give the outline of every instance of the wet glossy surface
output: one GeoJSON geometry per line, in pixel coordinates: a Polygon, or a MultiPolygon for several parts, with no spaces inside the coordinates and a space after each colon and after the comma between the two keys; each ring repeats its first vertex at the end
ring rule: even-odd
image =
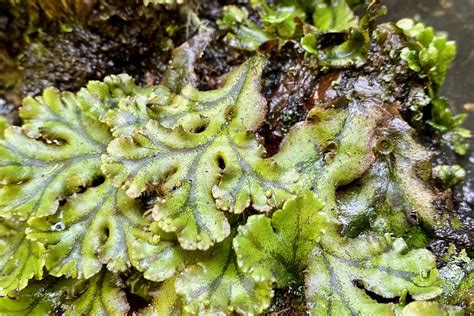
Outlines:
{"type": "MultiPolygon", "coordinates": [[[[447,32],[450,39],[455,40],[458,46],[458,54],[447,76],[445,84],[440,94],[446,96],[451,100],[453,108],[458,112],[465,112],[470,108],[469,118],[466,122],[466,126],[473,130],[474,128],[474,0],[385,0],[384,2],[389,8],[389,14],[384,20],[396,20],[405,17],[413,17],[418,14],[427,25],[431,25],[437,30],[447,32]]],[[[472,139],[471,140],[471,146],[474,146],[472,139]]]]}
{"type": "MultiPolygon", "coordinates": [[[[453,108],[457,113],[464,112],[468,112],[469,116],[464,125],[474,132],[474,0],[383,0],[389,9],[389,15],[383,19],[388,20],[396,20],[405,17],[413,17],[418,14],[427,25],[431,25],[437,30],[447,32],[450,39],[455,40],[458,46],[458,54],[452,66],[447,75],[446,81],[440,94],[449,98],[453,108]]],[[[471,145],[470,152],[465,157],[459,158],[459,162],[468,172],[468,178],[462,186],[464,198],[472,207],[474,203],[474,138],[471,138],[471,145]]]]}
{"type": "MultiPolygon", "coordinates": [[[[450,39],[455,40],[458,46],[458,53],[451,69],[448,73],[444,88],[440,93],[450,98],[453,102],[453,106],[459,111],[463,111],[464,104],[470,103],[474,103],[474,80],[473,76],[474,66],[474,0],[424,0],[420,1],[406,0],[385,0],[386,5],[389,7],[389,20],[396,20],[405,17],[411,17],[418,15],[424,20],[427,25],[431,25],[437,30],[447,32],[450,39]]],[[[474,112],[471,111],[471,124],[473,118],[474,112]]]]}

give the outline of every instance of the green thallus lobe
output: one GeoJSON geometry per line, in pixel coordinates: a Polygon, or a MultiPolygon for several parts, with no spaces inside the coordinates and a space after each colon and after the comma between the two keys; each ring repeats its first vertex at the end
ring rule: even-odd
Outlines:
{"type": "MultiPolygon", "coordinates": [[[[217,90],[200,91],[193,87],[192,65],[197,56],[175,51],[178,61],[168,73],[168,84],[141,88],[127,75],[109,76],[102,82],[93,81],[76,94],[46,88],[41,97],[25,99],[20,114],[24,124],[18,128],[0,120],[0,284],[0,314],[47,313],[54,310],[74,314],[126,314],[130,309],[122,276],[134,271],[150,282],[144,296],[152,300],[141,314],[259,314],[270,306],[274,289],[304,284],[307,309],[313,315],[380,314],[459,313],[458,302],[447,294],[438,302],[434,301],[449,284],[450,293],[463,292],[472,274],[465,268],[454,283],[442,283],[433,254],[416,243],[407,243],[401,237],[415,236],[419,230],[406,217],[413,213],[427,230],[440,225],[440,217],[434,206],[435,189],[425,184],[430,180],[431,165],[428,152],[416,142],[413,130],[397,115],[380,106],[352,100],[337,107],[315,106],[304,121],[292,126],[277,155],[268,157],[256,134],[267,114],[266,102],[260,93],[260,77],[268,60],[258,53],[227,75],[226,83],[217,90]],[[416,301],[406,304],[407,295],[416,301]],[[152,197],[145,205],[143,196],[152,197]]],[[[252,50],[269,38],[301,39],[302,47],[328,67],[346,67],[362,61],[367,50],[370,20],[382,12],[369,8],[367,15],[358,21],[351,11],[352,1],[320,1],[312,10],[313,27],[302,28],[308,6],[282,4],[273,8],[257,0],[265,30],[259,33],[239,7],[227,6],[218,27],[231,30],[228,35],[236,45],[252,50]],[[347,41],[329,50],[318,49],[317,38],[327,32],[347,32],[347,41]]],[[[409,36],[422,43],[402,51],[401,58],[421,76],[429,76],[434,83],[433,94],[441,83],[454,53],[451,43],[437,37],[422,25],[403,20],[397,25],[409,36]]],[[[458,152],[463,150],[461,120],[434,107],[431,125],[441,131],[458,152]]],[[[441,166],[437,172],[447,188],[460,179],[461,170],[441,166]]],[[[211,35],[202,33],[195,41],[205,48],[211,35]]]]}

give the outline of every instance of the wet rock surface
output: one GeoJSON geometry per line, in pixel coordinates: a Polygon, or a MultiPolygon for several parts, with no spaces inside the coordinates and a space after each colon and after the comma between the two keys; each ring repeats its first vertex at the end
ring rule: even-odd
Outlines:
{"type": "Polygon", "coordinates": [[[137,6],[134,1],[123,1],[115,3],[99,3],[92,1],[84,8],[76,8],[74,12],[65,12],[65,16],[53,17],[48,16],[46,9],[35,11],[27,5],[16,7],[5,5],[0,21],[0,38],[4,48],[2,52],[4,62],[0,69],[10,66],[17,74],[15,89],[7,88],[13,84],[4,78],[0,88],[0,97],[12,99],[11,95],[15,94],[15,103],[26,95],[35,96],[48,86],[54,86],[62,90],[77,91],[90,80],[100,80],[110,74],[129,73],[142,85],[157,84],[166,68],[172,47],[177,46],[186,39],[186,32],[184,28],[179,29],[172,26],[184,24],[179,12],[160,7],[151,7],[137,6]]]}
{"type": "MultiPolygon", "coordinates": [[[[137,7],[131,1],[119,3],[99,6],[92,1],[88,7],[76,8],[80,21],[68,21],[64,24],[58,24],[54,21],[61,18],[48,16],[47,7],[45,16],[35,20],[25,12],[18,12],[2,4],[4,9],[0,21],[0,26],[3,49],[1,70],[3,70],[0,105],[1,112],[9,117],[12,122],[16,121],[15,110],[23,96],[39,94],[45,87],[55,86],[62,90],[76,91],[89,80],[100,79],[109,74],[127,72],[141,85],[157,84],[166,69],[172,50],[192,35],[190,30],[169,30],[170,25],[184,23],[183,14],[175,10],[169,12],[167,7],[137,7]],[[30,33],[30,41],[22,42],[21,35],[29,26],[19,21],[18,16],[26,18],[31,23],[41,23],[41,18],[49,21],[44,24],[47,32],[30,33]]],[[[419,132],[417,137],[434,150],[437,164],[458,162],[460,158],[450,154],[437,144],[430,145],[430,131],[418,123],[411,109],[424,100],[423,89],[429,84],[418,78],[393,52],[401,49],[404,40],[399,31],[388,25],[380,27],[375,31],[366,63],[361,67],[339,71],[323,72],[304,58],[304,53],[297,44],[289,42],[277,51],[270,51],[270,62],[263,75],[263,91],[268,101],[269,110],[265,123],[260,132],[269,156],[277,152],[281,142],[292,125],[303,120],[307,112],[316,104],[330,104],[334,106],[348,98],[358,98],[374,104],[383,104],[397,109],[419,132]]],[[[224,33],[215,32],[212,40],[194,66],[197,79],[197,87],[202,90],[216,89],[224,79],[223,75],[246,59],[251,54],[229,47],[223,40],[224,33]]],[[[436,231],[432,246],[438,251],[453,241],[472,250],[470,231],[472,226],[472,156],[460,161],[468,168],[468,179],[456,189],[449,210],[458,213],[460,221],[466,224],[462,231],[447,227],[436,231]]],[[[460,55],[468,58],[462,63],[455,64],[443,92],[452,97],[456,105],[468,101],[474,89],[470,89],[468,80],[463,84],[454,85],[456,73],[471,62],[465,44],[460,43],[460,55]],[[454,93],[461,90],[468,93],[454,93]]],[[[454,16],[464,19],[470,18],[469,13],[457,13],[452,10],[459,10],[459,5],[449,2],[436,3],[436,9],[428,18],[430,22],[445,21],[437,28],[454,28],[446,20],[454,16]]],[[[423,3],[416,6],[395,5],[388,0],[390,19],[412,15],[411,12],[426,13],[429,5],[423,3]]],[[[214,21],[221,15],[222,5],[216,1],[202,3],[201,18],[214,21]]],[[[455,40],[462,30],[469,32],[463,25],[461,30],[452,30],[455,40]]]]}
{"type": "MultiPolygon", "coordinates": [[[[474,66],[474,0],[426,0],[417,2],[388,0],[386,4],[389,8],[390,15],[382,19],[387,21],[400,18],[418,16],[428,24],[438,30],[447,32],[450,38],[457,42],[458,48],[457,56],[447,74],[446,82],[439,93],[448,98],[453,109],[458,113],[466,112],[470,115],[463,125],[472,130],[474,123],[474,112],[468,110],[474,99],[474,81],[466,79],[472,77],[474,66]]],[[[436,156],[436,163],[459,164],[463,166],[467,172],[466,180],[456,187],[454,195],[454,207],[459,218],[466,224],[466,228],[463,232],[455,231],[450,227],[436,231],[436,237],[432,242],[433,252],[438,253],[443,253],[447,251],[449,243],[452,239],[458,240],[461,244],[468,243],[472,252],[472,244],[474,224],[474,199],[474,154],[473,150],[474,140],[470,139],[471,147],[467,155],[463,157],[454,155],[450,150],[439,145],[431,146],[436,156]]]]}
{"type": "MultiPolygon", "coordinates": [[[[473,252],[474,213],[472,209],[474,202],[474,157],[472,152],[464,158],[456,156],[432,139],[431,131],[414,119],[412,107],[424,102],[423,91],[429,83],[418,78],[393,52],[400,49],[404,39],[398,31],[383,25],[374,34],[367,62],[360,67],[342,70],[323,71],[305,59],[304,54],[295,43],[289,42],[278,52],[270,52],[270,62],[263,74],[262,87],[269,109],[264,125],[259,132],[269,157],[277,152],[281,143],[291,126],[303,120],[313,106],[337,107],[351,99],[363,100],[367,107],[383,106],[387,111],[405,118],[417,132],[414,137],[432,151],[434,164],[461,164],[467,169],[468,179],[455,188],[444,191],[429,176],[427,185],[437,197],[436,208],[443,220],[443,225],[431,231],[422,231],[430,236],[429,247],[437,256],[441,265],[450,243],[473,252]]],[[[100,79],[107,75],[125,72],[132,76],[143,86],[159,83],[166,69],[173,48],[187,40],[193,33],[183,29],[171,30],[168,25],[183,23],[183,16],[177,11],[162,11],[149,8],[145,10],[138,9],[129,1],[119,5],[111,5],[105,8],[93,7],[88,14],[98,17],[82,23],[68,23],[65,27],[52,23],[46,33],[32,34],[30,43],[22,42],[20,35],[27,26],[18,23],[8,11],[5,4],[0,4],[0,53],[0,114],[6,115],[13,124],[18,121],[16,111],[22,97],[39,94],[45,87],[55,86],[62,90],[76,91],[89,80],[100,79]]],[[[471,76],[474,60],[473,44],[465,41],[473,37],[465,34],[472,34],[474,5],[472,0],[447,1],[427,0],[419,2],[388,0],[389,20],[420,14],[438,29],[448,31],[451,38],[457,41],[460,48],[457,60],[449,74],[441,94],[450,98],[459,112],[465,104],[474,102],[473,80],[466,80],[471,76]]],[[[223,81],[226,74],[252,54],[231,48],[224,43],[222,34],[217,32],[194,66],[198,88],[202,90],[216,89],[223,81]]],[[[298,312],[296,307],[291,307],[300,295],[298,291],[284,291],[278,294],[273,309],[298,312]]],[[[217,1],[207,1],[202,5],[201,18],[216,20],[220,15],[222,4],[217,1]]],[[[354,183],[361,189],[372,175],[384,175],[376,161],[373,167],[354,183]]],[[[402,215],[401,221],[418,224],[420,220],[407,209],[402,215]]],[[[347,186],[337,192],[341,201],[354,191],[347,186]]],[[[373,206],[380,202],[380,192],[387,193],[386,187],[369,199],[373,206]]],[[[416,245],[420,245],[416,239],[419,234],[417,230],[410,233],[416,245]]],[[[349,225],[345,225],[349,236],[356,234],[349,225]]],[[[397,189],[392,189],[393,199],[397,199],[397,189]]],[[[376,218],[366,217],[363,225],[370,226],[367,220],[376,218]]],[[[471,113],[467,126],[474,124],[471,113]]]]}

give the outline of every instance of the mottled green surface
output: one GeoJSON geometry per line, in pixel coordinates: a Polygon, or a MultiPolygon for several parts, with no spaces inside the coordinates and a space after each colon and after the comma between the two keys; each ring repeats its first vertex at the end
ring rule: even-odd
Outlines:
{"type": "Polygon", "coordinates": [[[69,93],[62,94],[54,88],[46,89],[41,97],[25,99],[20,115],[24,123],[21,127],[13,126],[4,131],[5,140],[0,143],[0,175],[4,184],[0,189],[0,213],[4,215],[18,215],[24,218],[37,215],[42,216],[53,214],[58,210],[59,201],[77,191],[80,186],[91,184],[100,174],[101,154],[105,152],[105,147],[111,138],[106,125],[83,114],[78,106],[74,95],[69,93]]]}
{"type": "MultiPolygon", "coordinates": [[[[461,143],[467,134],[459,125],[464,117],[452,115],[438,92],[456,47],[431,29],[408,21],[381,26],[371,35],[372,23],[385,10],[373,2],[361,19],[351,13],[358,1],[333,0],[312,5],[307,1],[292,3],[283,1],[271,6],[262,1],[227,7],[217,23],[222,36],[240,37],[240,48],[247,50],[280,50],[282,44],[302,45],[301,54],[306,66],[324,82],[324,71],[348,77],[330,83],[331,88],[318,87],[306,119],[290,127],[275,155],[268,155],[262,127],[268,111],[260,82],[274,56],[258,52],[218,80],[225,83],[214,89],[200,92],[194,66],[214,34],[209,25],[199,22],[198,33],[173,51],[173,57],[160,85],[138,86],[129,75],[112,75],[101,81],[92,81],[77,93],[63,92],[48,87],[39,98],[26,98],[20,112],[22,126],[0,125],[0,315],[63,313],[84,315],[141,313],[146,315],[215,314],[255,314],[267,312],[275,293],[293,296],[288,312],[298,309],[317,315],[411,315],[416,314],[455,315],[472,310],[472,263],[466,252],[451,245],[443,258],[426,249],[430,237],[447,227],[466,230],[467,223],[451,216],[449,189],[462,179],[462,170],[454,166],[438,166],[432,178],[432,154],[420,142],[419,135],[405,120],[409,114],[421,114],[409,122],[417,127],[436,129],[441,143],[450,145],[458,154],[467,148],[461,143]],[[394,76],[415,86],[396,90],[382,74],[394,76]],[[264,34],[255,31],[257,24],[264,25],[264,34]],[[371,58],[388,61],[387,68],[371,58]],[[438,271],[436,259],[447,265],[438,271]],[[402,93],[419,93],[402,99],[402,93]],[[398,101],[417,101],[406,106],[398,101]]],[[[189,6],[153,6],[172,10],[189,6]]],[[[199,19],[184,9],[188,19],[199,19]]],[[[293,89],[314,89],[297,86],[293,89]]]]}
{"type": "Polygon", "coordinates": [[[368,296],[364,289],[386,298],[392,298],[401,297],[402,302],[408,293],[416,300],[424,300],[437,297],[441,292],[434,256],[428,251],[423,249],[408,251],[405,243],[402,239],[389,240],[379,237],[369,235],[337,242],[328,234],[322,238],[321,246],[315,248],[306,275],[306,294],[310,315],[396,315],[397,305],[392,303],[379,303],[368,296]]]}
{"type": "Polygon", "coordinates": [[[300,272],[304,270],[307,263],[307,258],[314,246],[325,233],[328,220],[324,213],[320,214],[323,205],[313,193],[308,193],[303,197],[298,198],[286,202],[282,209],[276,211],[271,219],[262,215],[255,215],[248,218],[246,225],[239,227],[239,233],[233,242],[239,265],[243,271],[249,274],[256,280],[275,282],[281,288],[286,287],[298,280],[300,272]]]}
{"type": "MultiPolygon", "coordinates": [[[[230,226],[223,212],[240,214],[250,205],[262,212],[267,212],[293,194],[289,187],[296,177],[290,170],[283,170],[271,159],[262,159],[263,149],[255,140],[254,132],[262,122],[265,112],[265,104],[258,92],[260,74],[265,63],[262,57],[254,57],[229,76],[226,86],[211,92],[199,92],[189,85],[165,107],[157,108],[157,120],[150,119],[141,127],[134,130],[130,137],[120,137],[113,140],[108,147],[108,155],[103,157],[103,171],[118,186],[122,186],[130,197],[137,198],[150,186],[156,186],[161,195],[152,212],[154,218],[163,230],[176,233],[183,249],[207,249],[230,234],[230,226]]],[[[122,122],[110,120],[112,128],[122,122]]]]}
{"type": "MultiPolygon", "coordinates": [[[[418,16],[428,25],[433,26],[436,30],[447,32],[449,38],[457,43],[458,49],[458,54],[448,72],[444,86],[440,89],[440,94],[448,98],[452,107],[456,113],[464,113],[467,109],[465,105],[474,103],[474,80],[465,80],[471,77],[474,70],[474,2],[471,0],[426,0],[414,2],[410,0],[387,0],[385,4],[389,7],[389,12],[388,16],[383,18],[385,20],[397,20],[408,17],[418,16]]],[[[471,149],[465,157],[458,157],[457,163],[461,163],[468,172],[468,179],[463,185],[467,191],[466,197],[472,205],[474,201],[473,187],[474,175],[473,153],[472,148],[474,148],[474,138],[470,139],[471,149]]],[[[469,115],[464,126],[472,131],[474,127],[474,113],[469,109],[469,115]]]]}

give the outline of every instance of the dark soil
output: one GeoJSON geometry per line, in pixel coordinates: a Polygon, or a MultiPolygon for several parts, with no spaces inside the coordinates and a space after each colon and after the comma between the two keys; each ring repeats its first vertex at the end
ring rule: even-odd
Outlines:
{"type": "MultiPolygon", "coordinates": [[[[139,84],[149,85],[158,83],[166,67],[172,48],[182,43],[190,29],[170,27],[174,25],[184,25],[185,23],[180,13],[163,8],[138,6],[135,1],[120,1],[113,4],[106,2],[96,3],[92,0],[89,7],[82,9],[81,13],[87,12],[87,17],[82,19],[71,19],[74,15],[62,18],[60,23],[50,18],[41,10],[30,13],[32,9],[26,5],[24,11],[4,4],[0,14],[0,42],[5,46],[0,48],[1,54],[13,67],[17,66],[16,90],[6,89],[7,83],[0,76],[0,98],[6,99],[7,95],[16,94],[15,103],[26,95],[36,95],[49,86],[54,86],[62,90],[76,91],[90,80],[101,80],[105,76],[110,74],[127,73],[133,76],[139,84]],[[22,40],[26,35],[29,40],[22,40]]],[[[0,70],[8,66],[5,62],[0,70]]]]}

